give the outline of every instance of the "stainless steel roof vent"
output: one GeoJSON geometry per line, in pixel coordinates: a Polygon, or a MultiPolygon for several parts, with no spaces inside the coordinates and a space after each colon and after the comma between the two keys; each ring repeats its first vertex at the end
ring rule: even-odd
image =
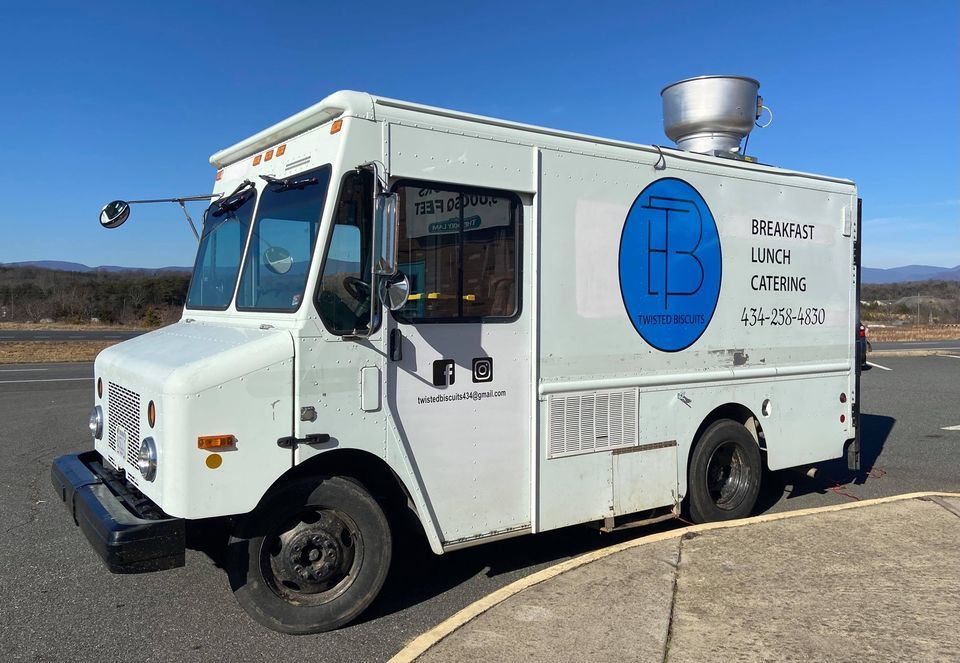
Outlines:
{"type": "Polygon", "coordinates": [[[681,150],[704,154],[739,155],[743,139],[749,135],[764,106],[758,92],[760,84],[756,79],[739,76],[703,76],[683,80],[667,86],[661,91],[664,128],[666,134],[681,150]]]}

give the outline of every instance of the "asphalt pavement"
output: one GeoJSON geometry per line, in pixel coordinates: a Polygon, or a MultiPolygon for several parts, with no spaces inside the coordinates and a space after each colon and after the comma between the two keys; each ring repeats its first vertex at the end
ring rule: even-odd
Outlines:
{"type": "Polygon", "coordinates": [[[21,330],[5,329],[0,331],[0,342],[59,341],[124,340],[138,336],[147,332],[144,330],[118,330],[114,329],[104,330],[21,330]]]}
{"type": "MultiPolygon", "coordinates": [[[[6,660],[64,660],[244,661],[308,656],[328,661],[384,661],[401,649],[404,644],[474,601],[518,579],[570,557],[680,525],[673,523],[604,535],[581,526],[495,543],[437,557],[431,553],[420,536],[404,532],[399,537],[399,555],[382,594],[358,623],[333,633],[299,637],[284,636],[259,627],[234,602],[222,566],[224,530],[204,521],[191,526],[186,567],[161,573],[127,576],[108,574],[49,485],[49,466],[59,454],[91,447],[85,423],[92,403],[92,368],[91,364],[0,366],[0,454],[0,542],[5,552],[0,558],[0,648],[6,660]]],[[[769,513],[924,490],[960,491],[960,359],[944,356],[888,357],[862,375],[864,472],[850,474],[842,461],[823,463],[813,478],[798,470],[775,473],[767,482],[757,511],[769,513]]]]}

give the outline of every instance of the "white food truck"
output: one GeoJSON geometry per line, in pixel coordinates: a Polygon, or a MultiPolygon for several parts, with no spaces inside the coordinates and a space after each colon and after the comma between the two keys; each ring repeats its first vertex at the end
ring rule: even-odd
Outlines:
{"type": "MultiPolygon", "coordinates": [[[[606,530],[680,515],[699,522],[744,517],[754,508],[763,472],[843,457],[858,463],[858,371],[853,334],[857,323],[859,202],[853,182],[758,164],[741,147],[763,108],[755,79],[703,76],[666,87],[663,92],[665,129],[678,148],[642,145],[559,131],[343,90],[210,158],[217,171],[182,318],[174,324],[111,347],[96,359],[92,451],[60,457],[51,467],[54,486],[91,544],[114,573],[154,571],[184,565],[185,521],[229,518],[228,574],[237,599],[254,619],[278,632],[303,633],[332,629],[356,619],[381,590],[398,539],[396,521],[412,515],[435,553],[587,522],[606,530]]],[[[114,228],[129,216],[129,203],[114,201],[101,214],[101,224],[114,228]]]]}

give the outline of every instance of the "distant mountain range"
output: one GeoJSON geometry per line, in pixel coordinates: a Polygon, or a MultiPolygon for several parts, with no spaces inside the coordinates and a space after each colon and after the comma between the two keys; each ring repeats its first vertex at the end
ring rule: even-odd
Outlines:
{"type": "Polygon", "coordinates": [[[0,263],[1,267],[28,267],[75,272],[138,272],[150,274],[177,272],[184,273],[192,273],[192,267],[183,267],[173,266],[158,268],[143,268],[106,265],[92,267],[78,263],[62,261],[41,260],[39,261],[28,261],[8,263],[0,263]]]}
{"type": "MultiPolygon", "coordinates": [[[[960,265],[950,268],[922,265],[910,265],[894,268],[884,269],[864,267],[861,282],[869,284],[880,284],[932,280],[960,281],[960,265]]],[[[105,265],[93,267],[73,262],[41,260],[9,263],[0,263],[3,267],[31,267],[76,272],[140,272],[149,274],[166,273],[192,273],[192,267],[182,266],[172,266],[160,268],[142,268],[105,265]]],[[[328,273],[345,272],[353,271],[356,266],[345,262],[340,269],[331,269],[333,265],[328,266],[328,273]]]]}
{"type": "Polygon", "coordinates": [[[895,268],[883,269],[864,267],[862,275],[862,282],[870,284],[884,284],[916,281],[935,280],[960,281],[960,265],[952,268],[948,268],[924,265],[910,265],[895,268]]]}

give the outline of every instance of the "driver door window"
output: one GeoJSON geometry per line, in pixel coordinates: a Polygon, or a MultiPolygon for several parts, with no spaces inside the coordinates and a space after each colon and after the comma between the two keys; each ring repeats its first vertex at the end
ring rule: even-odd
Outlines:
{"type": "Polygon", "coordinates": [[[373,177],[367,170],[359,173],[350,173],[344,178],[340,198],[338,202],[317,295],[317,307],[322,321],[330,332],[339,335],[348,335],[367,328],[370,320],[370,258],[371,254],[370,237],[372,225],[373,177]]]}

